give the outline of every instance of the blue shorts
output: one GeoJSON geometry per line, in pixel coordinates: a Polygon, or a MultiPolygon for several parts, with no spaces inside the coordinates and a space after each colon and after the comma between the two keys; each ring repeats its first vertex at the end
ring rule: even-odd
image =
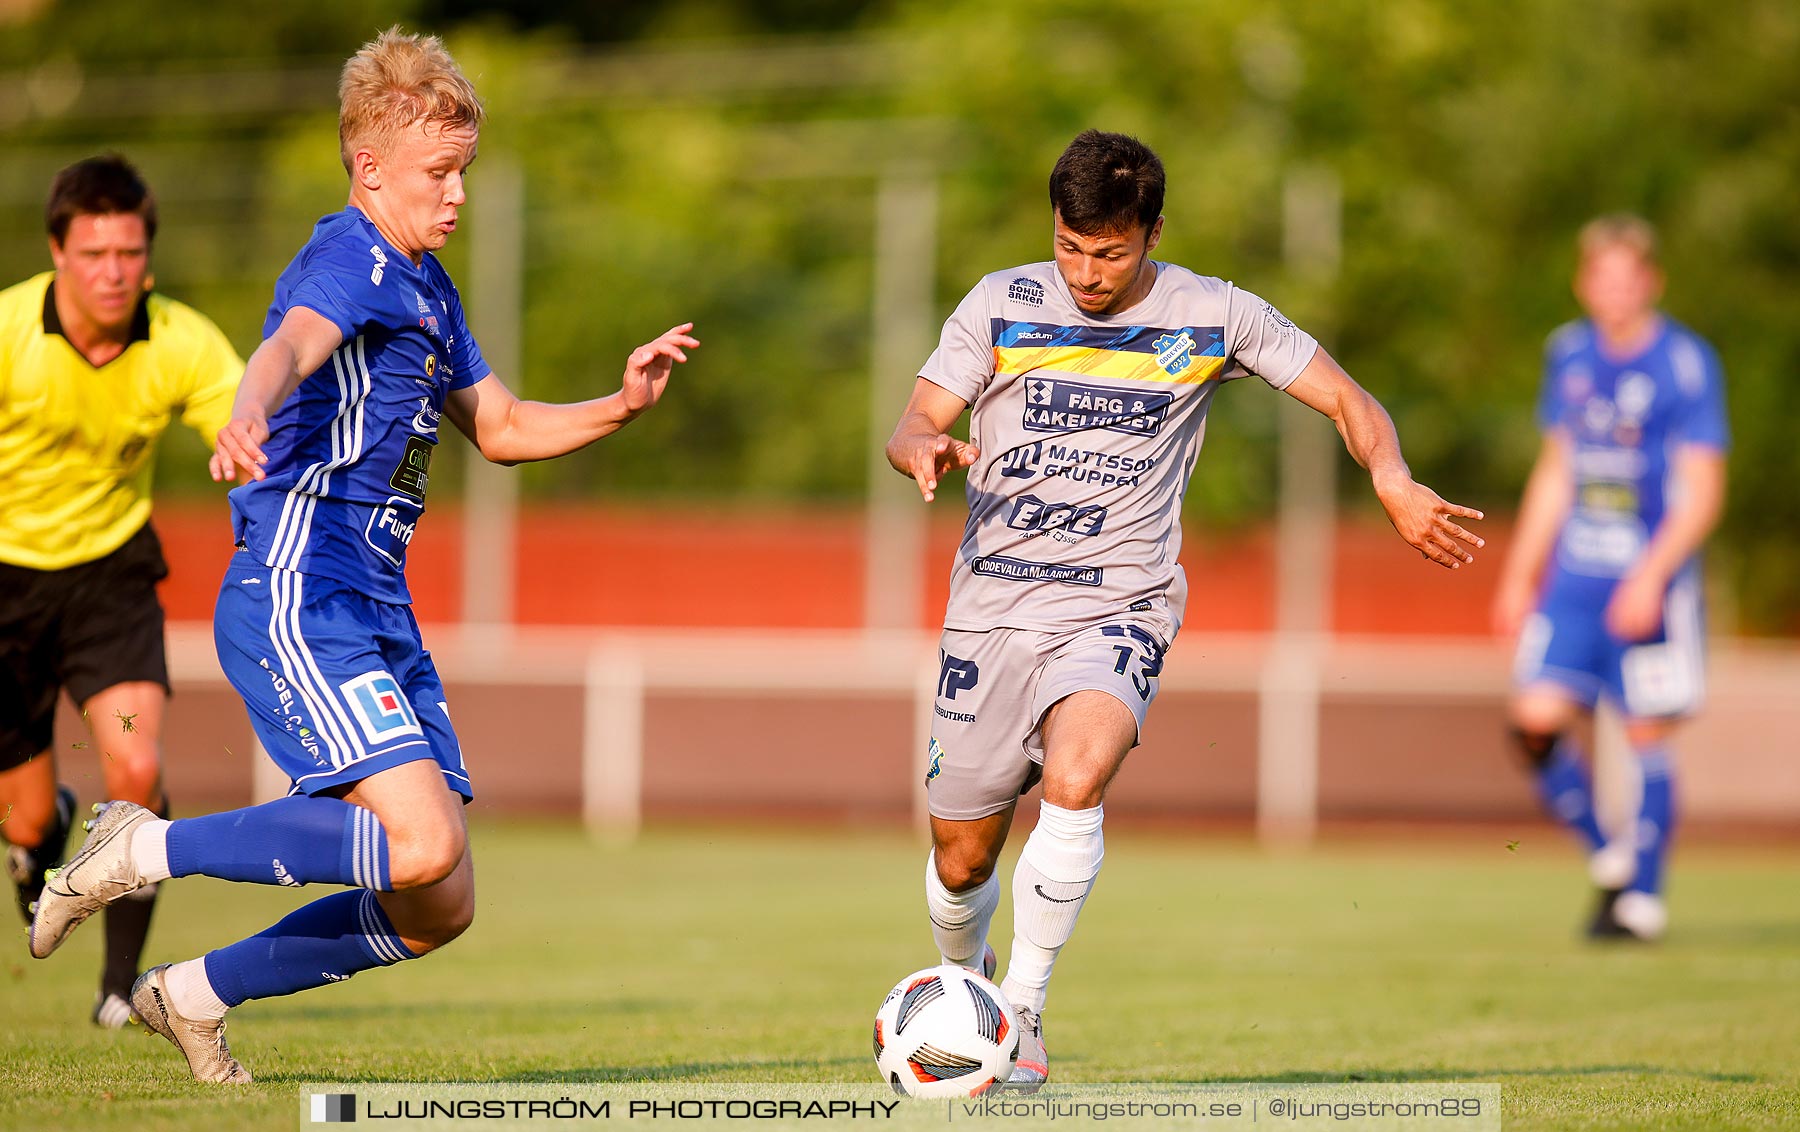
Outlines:
{"type": "Polygon", "coordinates": [[[1521,632],[1514,667],[1515,686],[1552,685],[1589,710],[1605,695],[1629,719],[1681,717],[1697,711],[1704,697],[1704,638],[1697,572],[1679,574],[1665,595],[1663,623],[1658,633],[1645,641],[1622,642],[1605,629],[1604,612],[1612,587],[1594,587],[1592,579],[1553,578],[1521,632]]]}
{"type": "Polygon", "coordinates": [[[450,788],[472,799],[472,787],[447,710],[445,692],[409,607],[376,601],[339,580],[266,567],[240,549],[225,574],[213,621],[217,651],[224,673],[245,702],[254,730],[272,759],[293,782],[292,793],[318,794],[411,761],[436,760],[450,788]]]}

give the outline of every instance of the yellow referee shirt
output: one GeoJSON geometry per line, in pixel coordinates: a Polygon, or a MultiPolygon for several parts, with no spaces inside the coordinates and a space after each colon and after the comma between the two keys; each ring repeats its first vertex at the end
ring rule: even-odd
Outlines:
{"type": "Polygon", "coordinates": [[[101,558],[122,546],[149,518],[154,445],[176,415],[210,444],[227,421],[244,365],[222,333],[206,316],[183,304],[153,293],[140,302],[127,348],[109,363],[95,368],[64,337],[51,292],[52,272],[46,272],[0,292],[0,562],[41,570],[62,569],[101,558]]]}

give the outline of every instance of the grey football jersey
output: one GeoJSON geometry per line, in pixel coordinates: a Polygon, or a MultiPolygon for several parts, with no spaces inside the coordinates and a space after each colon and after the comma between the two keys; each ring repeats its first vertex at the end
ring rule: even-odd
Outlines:
{"type": "Polygon", "coordinates": [[[1276,389],[1286,389],[1312,359],[1318,344],[1265,301],[1224,281],[1161,262],[1151,293],[1131,309],[1112,316],[1091,316],[1076,307],[1053,261],[989,274],[960,302],[920,375],[971,404],[971,438],[982,454],[967,474],[969,517],[952,573],[946,628],[980,631],[996,627],[1059,630],[1119,615],[1137,617],[1172,638],[1182,619],[1188,586],[1179,561],[1181,504],[1204,434],[1205,417],[1218,383],[1255,372],[1276,389]]]}

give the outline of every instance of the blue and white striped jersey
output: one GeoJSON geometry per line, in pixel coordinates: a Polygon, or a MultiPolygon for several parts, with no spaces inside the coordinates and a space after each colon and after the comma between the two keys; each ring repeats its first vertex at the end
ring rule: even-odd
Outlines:
{"type": "Polygon", "coordinates": [[[458,294],[445,269],[428,253],[418,267],[391,245],[358,209],[349,208],[321,219],[309,241],[279,277],[262,333],[272,335],[290,309],[302,306],[336,323],[344,340],[329,362],[305,377],[271,419],[264,479],[239,486],[230,493],[236,539],[263,565],[342,580],[378,601],[406,604],[411,600],[404,576],[405,555],[423,511],[429,471],[448,392],[472,385],[491,373],[466,325],[458,294]]]}
{"type": "Polygon", "coordinates": [[[1542,430],[1563,432],[1570,444],[1575,482],[1575,503],[1562,529],[1552,562],[1554,572],[1592,580],[1597,592],[1604,592],[1632,570],[1669,508],[1675,454],[1684,444],[1725,451],[1729,443],[1722,374],[1716,354],[1705,340],[1675,320],[1664,317],[1654,339],[1634,356],[1614,359],[1603,350],[1593,325],[1585,319],[1565,325],[1550,336],[1537,416],[1542,430]]]}

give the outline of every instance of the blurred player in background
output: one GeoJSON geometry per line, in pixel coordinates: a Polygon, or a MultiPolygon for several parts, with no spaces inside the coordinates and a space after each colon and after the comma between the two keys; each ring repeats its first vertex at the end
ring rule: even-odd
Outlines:
{"type": "MultiPolygon", "coordinates": [[[[107,794],[168,815],[159,748],[167,688],[163,613],[154,587],[168,573],[150,516],[154,453],[161,435],[177,417],[210,444],[226,421],[243,364],[217,326],[195,310],[152,291],[150,253],[158,222],[155,200],[144,180],[124,158],[108,155],[80,161],[55,175],[45,209],[53,269],[0,292],[0,832],[8,842],[6,864],[25,917],[60,859],[77,805],[74,790],[58,784],[52,734],[57,696],[65,688],[87,723],[107,794]]],[[[123,1026],[158,889],[149,883],[107,911],[104,967],[92,1020],[106,1027],[123,1026]]]]}
{"type": "Polygon", "coordinates": [[[1657,310],[1664,283],[1653,228],[1635,216],[1606,216],[1580,232],[1574,294],[1589,317],[1558,329],[1549,340],[1538,414],[1544,442],[1528,483],[1493,609],[1496,632],[1518,638],[1511,720],[1548,812],[1577,832],[1590,855],[1590,875],[1602,894],[1589,934],[1654,939],[1664,932],[1667,916],[1662,894],[1664,861],[1675,817],[1673,768],[1667,744],[1675,724],[1701,703],[1703,643],[1699,550],[1720,516],[1724,498],[1728,436],[1720,365],[1710,344],[1657,310]],[[1618,707],[1642,773],[1642,798],[1636,819],[1609,842],[1597,821],[1588,762],[1594,707],[1603,696],[1618,707]]]}
{"type": "Polygon", "coordinates": [[[243,1083],[251,1078],[224,1043],[225,1011],[245,1001],[293,993],[425,954],[456,939],[472,921],[475,890],[463,808],[473,791],[432,660],[422,647],[404,575],[405,554],[424,507],[431,455],[446,416],[492,461],[509,464],[563,455],[611,433],[654,404],[693,340],[684,324],[630,353],[619,393],[574,405],[518,401],[486,364],[467,328],[457,291],[434,256],[456,226],[484,112],[475,92],[439,40],[390,30],[352,56],[341,76],[340,153],[350,177],[349,206],[323,220],[278,281],[265,327],[211,461],[214,478],[247,480],[230,495],[238,550],[223,582],[214,621],[220,659],[266,748],[294,785],[286,798],[260,806],[171,823],[125,801],[107,807],[77,857],[46,886],[31,932],[33,955],[46,956],[94,910],[162,877],[200,875],[264,884],[356,886],[305,906],[255,936],[183,963],[153,968],[138,980],[131,1001],[146,1024],[176,1044],[199,1080],[243,1083]]]}
{"type": "Polygon", "coordinates": [[[1441,566],[1458,568],[1482,542],[1454,521],[1481,516],[1412,481],[1387,412],[1306,335],[1264,300],[1222,281],[1150,259],[1163,227],[1164,172],[1158,156],[1133,138],[1090,130],[1073,140],[1051,172],[1054,260],[1000,271],[981,280],[950,317],[887,447],[887,457],[931,501],[945,474],[969,467],[967,527],[953,569],[926,777],[933,847],[925,874],[927,907],[943,962],[994,971],[987,933],[1001,894],[995,868],[1020,794],[1042,779],[1044,801],[1013,878],[1015,933],[1003,990],[1018,1011],[1022,1045],[1011,1088],[1033,1092],[1049,1078],[1040,1022],[1051,971],[1102,866],[1103,793],[1137,739],[1186,605],[1187,583],[1179,562],[1181,504],[1203,435],[1206,413],[1220,382],[1253,373],[1333,420],[1404,541],[1441,566]],[[972,406],[969,444],[947,431],[972,406]]]}

